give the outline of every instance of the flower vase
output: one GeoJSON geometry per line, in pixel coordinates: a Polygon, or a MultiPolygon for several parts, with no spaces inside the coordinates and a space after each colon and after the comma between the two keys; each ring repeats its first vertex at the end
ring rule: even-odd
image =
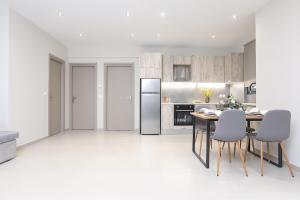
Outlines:
{"type": "Polygon", "coordinates": [[[205,103],[209,103],[210,101],[210,97],[206,96],[205,99],[205,103]]]}

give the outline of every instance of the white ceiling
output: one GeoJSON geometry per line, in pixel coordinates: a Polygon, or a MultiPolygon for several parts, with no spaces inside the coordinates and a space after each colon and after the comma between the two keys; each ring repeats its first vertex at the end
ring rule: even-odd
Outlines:
{"type": "Polygon", "coordinates": [[[255,38],[255,21],[254,16],[255,12],[266,4],[269,0],[11,0],[11,7],[63,43],[68,46],[73,45],[123,45],[146,46],[191,47],[235,47],[240,46],[255,38]],[[231,17],[234,14],[238,15],[236,21],[231,17]],[[165,13],[165,17],[159,16],[163,10],[165,13]],[[130,17],[126,16],[126,11],[130,11],[130,17]],[[214,39],[210,38],[213,34],[217,37],[214,39]],[[62,10],[62,16],[57,15],[62,10]],[[83,33],[83,37],[79,37],[80,33],[83,33]],[[132,38],[130,33],[136,35],[132,38]],[[162,37],[157,37],[158,32],[162,37]]]}

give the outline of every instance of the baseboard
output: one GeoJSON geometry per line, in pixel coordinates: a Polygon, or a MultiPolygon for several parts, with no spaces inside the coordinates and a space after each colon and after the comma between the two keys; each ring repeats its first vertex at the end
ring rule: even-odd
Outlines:
{"type": "Polygon", "coordinates": [[[41,138],[28,143],[20,145],[21,146],[17,146],[17,150],[19,150],[23,148],[31,145],[46,139],[50,137],[48,136],[43,137],[41,138]]]}

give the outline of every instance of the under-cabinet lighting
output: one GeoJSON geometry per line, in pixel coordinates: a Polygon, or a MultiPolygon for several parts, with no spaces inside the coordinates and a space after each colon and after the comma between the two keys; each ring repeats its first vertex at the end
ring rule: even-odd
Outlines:
{"type": "Polygon", "coordinates": [[[163,82],[162,84],[162,88],[171,89],[187,89],[204,88],[221,89],[226,87],[226,84],[224,83],[203,83],[185,82],[163,82]]]}
{"type": "Polygon", "coordinates": [[[162,84],[162,88],[175,89],[192,89],[197,87],[197,83],[189,82],[163,82],[162,84]]]}
{"type": "Polygon", "coordinates": [[[226,84],[224,83],[198,83],[197,86],[199,88],[214,88],[216,89],[221,88],[219,89],[224,88],[226,87],[226,84]]]}

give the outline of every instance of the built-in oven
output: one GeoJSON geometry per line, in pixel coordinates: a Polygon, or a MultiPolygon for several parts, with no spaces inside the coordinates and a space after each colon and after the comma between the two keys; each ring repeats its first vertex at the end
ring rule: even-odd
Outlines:
{"type": "Polygon", "coordinates": [[[193,124],[193,118],[191,114],[189,113],[194,112],[194,105],[192,104],[175,104],[174,107],[174,126],[192,126],[193,124]]]}

